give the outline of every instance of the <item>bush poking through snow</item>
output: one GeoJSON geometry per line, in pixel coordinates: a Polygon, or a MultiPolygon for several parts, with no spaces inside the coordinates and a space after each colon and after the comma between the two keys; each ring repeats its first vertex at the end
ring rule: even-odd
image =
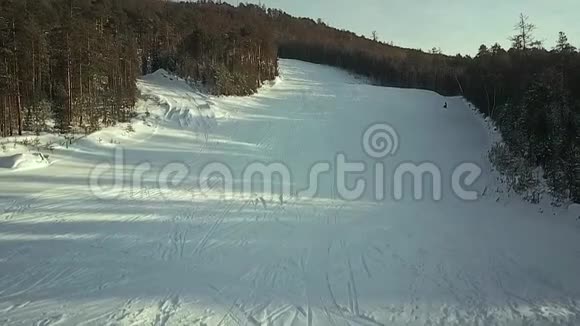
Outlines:
{"type": "Polygon", "coordinates": [[[54,144],[51,142],[49,142],[44,145],[43,149],[51,152],[51,154],[54,150],[54,144]]]}
{"type": "Polygon", "coordinates": [[[75,139],[74,135],[64,135],[64,140],[65,138],[64,144],[65,148],[67,148],[68,149],[70,145],[72,145],[74,143],[75,139]]]}
{"type": "Polygon", "coordinates": [[[130,124],[128,124],[125,128],[125,132],[128,134],[134,133],[135,131],[134,127],[130,124]]]}
{"type": "Polygon", "coordinates": [[[32,147],[36,150],[40,150],[41,146],[40,138],[36,137],[31,140],[30,145],[32,147]]]}

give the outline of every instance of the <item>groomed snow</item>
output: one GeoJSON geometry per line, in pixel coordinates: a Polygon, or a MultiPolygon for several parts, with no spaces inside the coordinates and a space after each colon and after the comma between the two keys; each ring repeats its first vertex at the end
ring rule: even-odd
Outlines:
{"type": "MultiPolygon", "coordinates": [[[[499,187],[485,155],[494,137],[481,117],[474,113],[461,98],[445,98],[431,92],[368,86],[338,69],[281,59],[281,78],[251,97],[209,97],[192,90],[184,81],[161,70],[140,80],[139,117],[130,126],[123,124],[86,136],[68,147],[56,146],[50,153],[51,165],[35,170],[0,169],[0,325],[415,325],[580,325],[580,223],[572,205],[569,210],[528,204],[514,197],[506,198],[494,193],[499,187]],[[410,194],[395,202],[388,186],[386,199],[376,201],[372,191],[366,191],[358,201],[340,200],[333,177],[321,175],[317,195],[311,198],[291,193],[269,198],[261,193],[241,194],[243,168],[256,161],[285,163],[291,171],[293,189],[306,189],[310,166],[320,161],[333,162],[339,152],[372,168],[378,161],[385,163],[387,178],[399,163],[430,161],[443,171],[442,199],[414,201],[410,194]],[[364,154],[360,140],[367,126],[384,121],[396,129],[400,142],[396,154],[381,161],[364,154]],[[450,171],[462,162],[475,162],[483,168],[483,175],[472,188],[486,195],[477,201],[462,201],[451,191],[450,171]],[[224,162],[234,173],[234,192],[222,196],[215,182],[198,184],[199,171],[210,162],[224,162]],[[157,180],[169,163],[185,164],[189,170],[186,182],[161,190],[157,180]],[[109,164],[120,169],[103,174],[97,186],[89,179],[97,164],[109,164]],[[142,183],[129,178],[142,168],[142,183]],[[120,181],[126,188],[107,187],[120,181]]],[[[358,176],[373,180],[370,170],[358,176]]]]}

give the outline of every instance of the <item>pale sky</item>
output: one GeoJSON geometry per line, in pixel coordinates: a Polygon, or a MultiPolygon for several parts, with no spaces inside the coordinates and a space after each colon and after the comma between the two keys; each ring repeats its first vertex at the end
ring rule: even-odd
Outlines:
{"type": "MultiPolygon", "coordinates": [[[[580,0],[410,0],[398,1],[392,0],[255,0],[242,2],[262,3],[269,7],[281,9],[295,16],[321,18],[329,25],[369,36],[375,29],[380,39],[387,42],[393,41],[396,45],[427,50],[438,46],[445,54],[475,54],[482,43],[489,45],[498,42],[505,47],[509,47],[508,37],[513,33],[513,27],[517,21],[520,13],[528,14],[531,22],[537,26],[536,38],[543,41],[546,48],[552,48],[560,31],[565,31],[571,44],[580,48],[580,0]]],[[[227,2],[237,5],[239,1],[229,0],[227,2]]]]}

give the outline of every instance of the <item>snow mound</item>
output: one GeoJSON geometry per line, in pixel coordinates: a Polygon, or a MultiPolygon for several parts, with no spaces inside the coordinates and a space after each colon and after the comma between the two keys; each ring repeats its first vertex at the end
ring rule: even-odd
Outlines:
{"type": "Polygon", "coordinates": [[[0,169],[9,169],[13,170],[20,169],[28,169],[44,167],[50,165],[48,157],[43,154],[38,152],[32,153],[24,153],[12,155],[10,156],[0,157],[0,169]]]}
{"type": "Polygon", "coordinates": [[[276,76],[274,80],[265,81],[262,83],[262,87],[271,87],[278,86],[283,82],[283,78],[280,76],[276,76]]]}
{"type": "Polygon", "coordinates": [[[221,116],[207,96],[197,91],[193,88],[182,78],[176,76],[162,69],[143,77],[138,83],[138,86],[145,101],[144,107],[149,112],[155,114],[160,118],[165,121],[178,126],[184,129],[191,129],[205,132],[215,125],[215,119],[221,116]],[[150,112],[155,111],[155,107],[160,108],[162,112],[150,112]]]}

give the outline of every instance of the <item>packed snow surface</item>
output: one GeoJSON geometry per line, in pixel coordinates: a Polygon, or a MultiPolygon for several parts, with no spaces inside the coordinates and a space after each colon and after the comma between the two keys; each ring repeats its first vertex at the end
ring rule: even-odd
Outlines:
{"type": "MultiPolygon", "coordinates": [[[[333,68],[281,59],[281,79],[250,97],[209,97],[194,91],[182,80],[162,71],[140,79],[139,117],[133,123],[107,128],[66,146],[55,146],[50,153],[51,164],[41,169],[14,169],[5,157],[0,161],[9,168],[0,169],[0,325],[394,325],[580,325],[580,222],[572,209],[533,205],[502,193],[485,155],[493,140],[485,122],[460,98],[445,98],[428,91],[376,87],[363,84],[348,74],[333,68]],[[382,162],[385,180],[392,180],[396,167],[405,162],[430,162],[442,170],[442,199],[414,200],[410,189],[401,200],[394,200],[392,183],[386,182],[384,199],[376,200],[373,168],[382,162]],[[346,177],[351,190],[357,177],[368,181],[367,189],[357,200],[345,200],[337,189],[340,180],[328,173],[319,176],[316,195],[305,196],[311,165],[328,161],[333,174],[340,153],[350,162],[365,162],[367,171],[346,177]],[[243,170],[254,162],[282,162],[291,173],[292,192],[277,191],[275,196],[259,191],[243,192],[243,170]],[[365,153],[362,138],[367,128],[381,122],[395,129],[398,142],[389,156],[376,158],[365,153]],[[484,173],[469,189],[483,195],[476,201],[461,200],[451,188],[452,169],[465,162],[477,163],[484,173]],[[199,177],[207,163],[219,163],[233,172],[232,190],[220,179],[199,177]]],[[[271,181],[274,189],[286,180],[271,181]]]]}

